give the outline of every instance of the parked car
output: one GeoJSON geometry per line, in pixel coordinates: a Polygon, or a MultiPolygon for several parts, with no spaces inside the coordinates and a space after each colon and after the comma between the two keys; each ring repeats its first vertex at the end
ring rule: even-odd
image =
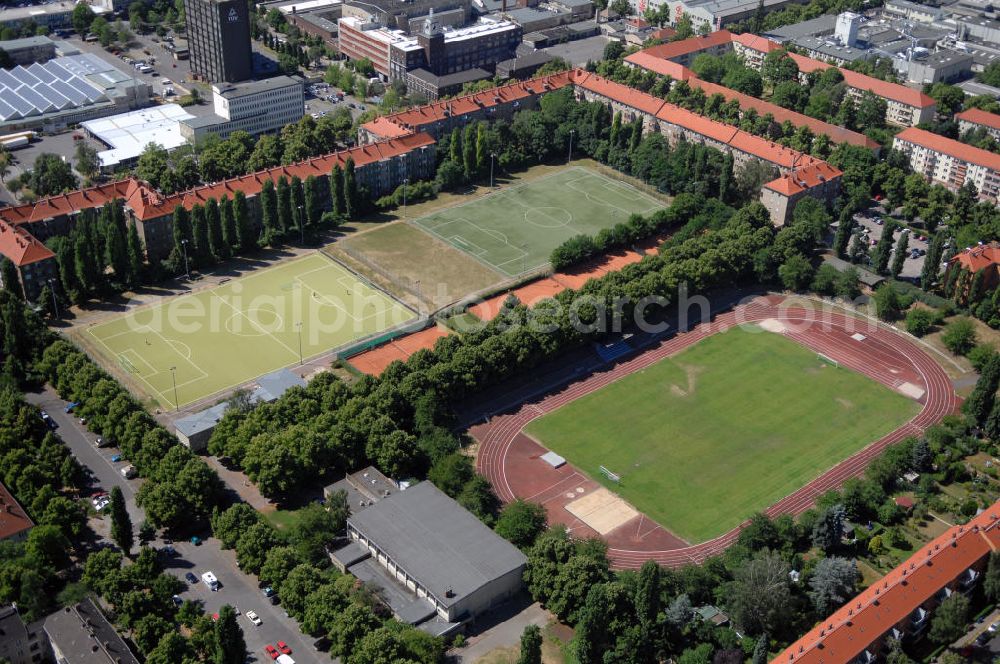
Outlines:
{"type": "Polygon", "coordinates": [[[163,553],[169,557],[176,557],[178,554],[175,548],[172,545],[168,544],[162,548],[163,553]]]}
{"type": "Polygon", "coordinates": [[[120,454],[116,454],[111,457],[111,461],[116,463],[121,461],[122,459],[122,455],[120,454]]]}
{"type": "Polygon", "coordinates": [[[65,407],[64,412],[68,413],[72,412],[76,407],[80,405],[80,403],[78,402],[71,402],[65,407]]]}
{"type": "Polygon", "coordinates": [[[175,605],[179,606],[183,604],[183,600],[180,596],[176,594],[172,596],[172,601],[173,601],[175,605]]]}
{"type": "Polygon", "coordinates": [[[292,654],[292,651],[285,641],[278,641],[276,644],[277,647],[283,654],[290,655],[292,654]]]}
{"type": "Polygon", "coordinates": [[[191,543],[196,546],[200,546],[201,542],[201,539],[197,536],[193,536],[189,539],[191,543]]]}
{"type": "Polygon", "coordinates": [[[186,572],[185,577],[186,581],[191,584],[197,584],[200,580],[191,572],[186,572]]]}
{"type": "Polygon", "coordinates": [[[265,651],[270,657],[273,660],[277,659],[280,653],[278,651],[275,647],[269,644],[264,647],[265,651]]]}
{"type": "Polygon", "coordinates": [[[262,621],[255,611],[250,610],[245,613],[246,616],[249,621],[256,626],[260,626],[262,623],[262,621]]]}
{"type": "Polygon", "coordinates": [[[107,497],[104,497],[94,504],[96,511],[101,511],[110,505],[111,500],[107,497]]]}

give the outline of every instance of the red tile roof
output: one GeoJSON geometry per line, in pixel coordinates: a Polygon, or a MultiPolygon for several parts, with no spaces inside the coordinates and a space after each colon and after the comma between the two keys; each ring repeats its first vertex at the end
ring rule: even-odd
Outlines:
{"type": "MultiPolygon", "coordinates": [[[[933,107],[936,103],[932,98],[916,89],[878,79],[843,68],[839,68],[844,77],[845,83],[852,88],[870,91],[881,97],[918,108],[933,107]]],[[[747,47],[765,53],[782,48],[780,44],[752,34],[746,33],[732,37],[733,41],[737,41],[747,47]]],[[[829,68],[834,66],[824,62],[794,53],[788,53],[798,66],[800,72],[808,73],[829,68]]]]}
{"type": "Polygon", "coordinates": [[[0,253],[13,262],[16,266],[20,267],[54,257],[54,253],[42,243],[21,227],[12,225],[0,220],[0,253]]]}
{"type": "Polygon", "coordinates": [[[959,121],[964,121],[995,129],[1000,129],[1000,115],[994,114],[977,108],[973,108],[956,114],[955,119],[959,121]]]}
{"type": "Polygon", "coordinates": [[[499,104],[521,100],[548,91],[564,87],[572,82],[574,72],[566,71],[521,82],[511,83],[484,91],[422,106],[378,118],[361,126],[373,135],[383,138],[392,138],[402,136],[454,115],[462,115],[499,104]]]}
{"type": "Polygon", "coordinates": [[[746,47],[766,54],[767,53],[775,50],[779,50],[783,48],[781,44],[750,33],[742,33],[733,37],[733,41],[741,44],[746,47]]]}
{"type": "Polygon", "coordinates": [[[130,178],[110,183],[40,199],[35,202],[0,209],[0,219],[16,224],[47,219],[77,211],[81,209],[101,206],[105,203],[124,196],[129,187],[138,182],[130,178]]]}
{"type": "Polygon", "coordinates": [[[873,584],[790,646],[774,660],[774,664],[845,664],[860,654],[877,639],[910,616],[921,605],[1000,545],[1000,501],[963,526],[954,526],[920,550],[901,565],[873,584]]]}
{"type": "Polygon", "coordinates": [[[1000,264],[1000,244],[994,242],[984,245],[979,245],[965,250],[955,255],[950,262],[957,262],[968,271],[973,273],[985,268],[995,265],[1000,264]]]}
{"type": "MultiPolygon", "coordinates": [[[[864,91],[870,91],[880,97],[917,108],[933,107],[937,104],[934,99],[918,90],[902,85],[885,81],[843,68],[838,68],[843,75],[845,84],[849,87],[864,91]]],[[[794,53],[788,54],[796,63],[800,72],[805,73],[827,69],[834,66],[823,62],[794,53]]]]}
{"type": "Polygon", "coordinates": [[[908,142],[967,162],[1000,172],[1000,155],[924,130],[914,127],[909,127],[896,134],[895,140],[908,142]]]}
{"type": "Polygon", "coordinates": [[[668,40],[676,36],[677,32],[675,29],[668,27],[664,27],[655,29],[651,35],[653,39],[664,41],[668,40]]]}
{"type": "Polygon", "coordinates": [[[638,51],[626,57],[625,62],[633,65],[653,72],[663,76],[669,76],[676,80],[687,80],[694,78],[694,74],[691,70],[676,62],[659,57],[650,52],[652,48],[638,51]]]}
{"type": "Polygon", "coordinates": [[[864,135],[784,108],[775,104],[730,89],[723,86],[701,80],[693,76],[688,81],[691,86],[700,88],[709,96],[716,94],[721,94],[728,100],[734,100],[738,101],[742,109],[753,108],[761,115],[771,114],[779,124],[789,120],[795,127],[808,126],[816,135],[825,134],[835,143],[846,143],[871,149],[876,149],[880,147],[878,143],[864,135]]]}
{"type": "Polygon", "coordinates": [[[4,485],[0,482],[0,540],[10,538],[30,529],[34,524],[13,496],[4,485]]]}
{"type": "Polygon", "coordinates": [[[823,161],[806,165],[763,185],[765,187],[786,196],[791,196],[841,177],[842,171],[823,161]]]}
{"type": "Polygon", "coordinates": [[[720,30],[703,36],[695,36],[679,41],[653,46],[645,50],[652,55],[661,59],[671,59],[709,49],[724,44],[731,43],[733,36],[728,30],[720,30]]]}

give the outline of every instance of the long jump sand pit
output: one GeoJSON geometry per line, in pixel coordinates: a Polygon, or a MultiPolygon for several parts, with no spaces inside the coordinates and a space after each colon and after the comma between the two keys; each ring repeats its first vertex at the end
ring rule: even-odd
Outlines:
{"type": "Polygon", "coordinates": [[[564,506],[566,510],[603,536],[639,516],[639,512],[621,498],[603,486],[564,506]]]}

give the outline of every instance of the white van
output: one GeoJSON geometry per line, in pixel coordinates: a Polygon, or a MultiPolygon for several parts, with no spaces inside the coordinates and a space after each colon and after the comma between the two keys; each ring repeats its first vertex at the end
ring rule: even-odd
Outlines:
{"type": "Polygon", "coordinates": [[[210,571],[209,571],[202,574],[202,579],[206,586],[208,586],[210,590],[217,591],[219,587],[218,581],[214,574],[210,571]]]}

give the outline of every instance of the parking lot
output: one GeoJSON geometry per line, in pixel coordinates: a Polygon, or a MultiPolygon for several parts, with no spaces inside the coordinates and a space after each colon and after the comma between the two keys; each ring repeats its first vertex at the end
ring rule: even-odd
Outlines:
{"type": "MultiPolygon", "coordinates": [[[[181,599],[202,600],[207,615],[217,613],[224,604],[230,604],[240,611],[239,623],[243,629],[250,661],[269,662],[264,646],[284,640],[293,651],[292,657],[297,664],[318,664],[331,662],[329,655],[315,650],[312,646],[312,639],[302,634],[296,622],[279,605],[271,605],[257,584],[257,579],[240,571],[233,551],[222,551],[218,539],[209,538],[197,545],[188,541],[171,543],[178,555],[164,558],[166,571],[185,581],[187,588],[180,594],[181,599]],[[212,592],[200,579],[202,572],[212,571],[219,580],[220,590],[212,592]],[[248,610],[256,611],[262,622],[260,626],[254,626],[244,614],[248,610]],[[190,572],[197,578],[195,583],[186,582],[185,575],[190,572]]],[[[120,471],[128,462],[112,460],[119,451],[113,447],[98,448],[95,444],[96,436],[87,430],[75,415],[66,412],[67,403],[48,387],[43,392],[26,394],[27,400],[45,410],[57,425],[56,431],[79,462],[91,473],[91,491],[109,492],[115,485],[120,487],[126,500],[127,508],[136,530],[144,518],[143,510],[135,504],[135,495],[144,480],[124,478],[120,471]]],[[[99,535],[106,537],[110,526],[108,518],[98,523],[99,535]]],[[[151,544],[161,549],[168,541],[159,538],[151,544]]]]}
{"type": "MultiPolygon", "coordinates": [[[[928,241],[918,234],[898,227],[894,234],[894,239],[898,243],[902,233],[906,232],[910,234],[908,245],[907,257],[904,262],[903,269],[900,274],[900,278],[908,280],[919,279],[924,264],[925,256],[928,246],[928,241]]],[[[855,214],[855,221],[866,235],[870,247],[874,247],[880,238],[884,227],[884,216],[877,210],[855,214]]]]}

